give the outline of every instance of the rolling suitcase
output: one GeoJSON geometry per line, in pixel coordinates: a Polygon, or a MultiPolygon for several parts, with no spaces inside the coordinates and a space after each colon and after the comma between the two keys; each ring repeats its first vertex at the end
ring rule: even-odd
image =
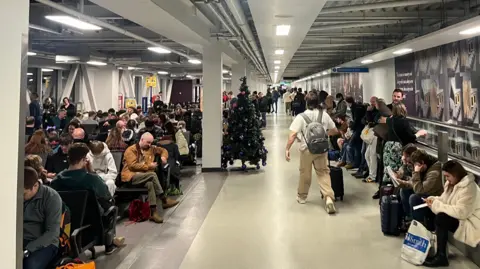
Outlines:
{"type": "Polygon", "coordinates": [[[381,225],[381,229],[384,235],[389,235],[398,236],[400,233],[400,228],[402,216],[402,206],[397,196],[393,195],[388,195],[381,197],[380,211],[381,225]]]}
{"type": "Polygon", "coordinates": [[[344,188],[343,173],[342,168],[329,166],[330,170],[331,185],[334,192],[335,198],[335,200],[339,199],[343,202],[344,192],[344,188]]]}
{"type": "Polygon", "coordinates": [[[379,190],[379,195],[380,199],[379,200],[379,204],[381,204],[382,198],[382,197],[387,196],[393,195],[395,190],[394,186],[391,184],[386,184],[388,185],[381,186],[379,190]]]}

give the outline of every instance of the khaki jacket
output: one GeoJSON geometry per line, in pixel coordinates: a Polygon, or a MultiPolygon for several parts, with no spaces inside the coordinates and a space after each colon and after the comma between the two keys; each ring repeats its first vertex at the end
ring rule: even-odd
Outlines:
{"type": "Polygon", "coordinates": [[[439,196],[443,191],[441,164],[440,162],[436,162],[431,166],[430,166],[423,177],[423,179],[421,173],[413,172],[411,182],[412,180],[412,185],[413,189],[416,194],[423,194],[433,196],[439,196]]]}
{"type": "Polygon", "coordinates": [[[136,173],[154,172],[156,169],[150,169],[149,165],[155,162],[155,156],[159,155],[164,158],[168,160],[168,151],[161,147],[151,146],[149,150],[142,152],[138,144],[135,144],[129,147],[128,147],[124,154],[123,161],[123,168],[121,174],[121,178],[122,182],[129,182],[136,173]]]}

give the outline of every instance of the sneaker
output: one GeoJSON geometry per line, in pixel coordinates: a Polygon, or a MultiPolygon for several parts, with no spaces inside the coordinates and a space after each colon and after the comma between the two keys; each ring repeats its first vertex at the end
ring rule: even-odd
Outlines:
{"type": "Polygon", "coordinates": [[[109,246],[105,246],[105,255],[109,255],[113,254],[117,249],[118,251],[118,247],[117,247],[113,244],[109,246]]]}
{"type": "Polygon", "coordinates": [[[372,197],[372,199],[379,199],[380,198],[380,194],[378,190],[372,197]]]}
{"type": "Polygon", "coordinates": [[[336,213],[336,209],[335,208],[334,203],[331,199],[327,197],[326,204],[326,212],[329,214],[334,214],[336,213]]]}
{"type": "Polygon", "coordinates": [[[163,218],[157,213],[159,212],[155,212],[150,216],[149,220],[156,223],[163,223],[163,218]]]}
{"type": "Polygon", "coordinates": [[[162,205],[163,209],[166,209],[176,206],[179,202],[175,200],[170,198],[166,198],[162,205]]]}
{"type": "Polygon", "coordinates": [[[297,196],[297,198],[296,199],[299,204],[305,204],[306,203],[306,199],[302,198],[301,198],[297,196]]]}

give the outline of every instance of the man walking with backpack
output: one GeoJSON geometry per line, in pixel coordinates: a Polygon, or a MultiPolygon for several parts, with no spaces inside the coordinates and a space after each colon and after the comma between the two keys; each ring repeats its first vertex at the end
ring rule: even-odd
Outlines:
{"type": "Polygon", "coordinates": [[[290,127],[290,133],[286,148],[286,160],[290,162],[290,149],[296,139],[300,139],[300,177],[297,196],[297,202],[301,204],[305,204],[311,183],[311,179],[312,167],[314,167],[320,187],[320,191],[325,199],[327,214],[334,214],[336,211],[334,204],[334,193],[331,186],[330,171],[328,164],[328,136],[339,134],[335,124],[326,111],[322,109],[318,109],[320,105],[318,97],[314,92],[309,92],[305,98],[307,110],[303,113],[296,116],[290,127]]]}

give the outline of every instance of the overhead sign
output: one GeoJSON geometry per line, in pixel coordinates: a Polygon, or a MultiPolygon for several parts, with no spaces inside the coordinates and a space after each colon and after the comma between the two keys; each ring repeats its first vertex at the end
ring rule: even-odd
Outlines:
{"type": "Polygon", "coordinates": [[[332,68],[332,73],[368,73],[369,71],[369,69],[365,67],[342,67],[340,68],[332,68]]]}
{"type": "Polygon", "coordinates": [[[157,85],[157,77],[155,76],[151,76],[146,78],[146,86],[149,87],[156,87],[157,85]]]}

